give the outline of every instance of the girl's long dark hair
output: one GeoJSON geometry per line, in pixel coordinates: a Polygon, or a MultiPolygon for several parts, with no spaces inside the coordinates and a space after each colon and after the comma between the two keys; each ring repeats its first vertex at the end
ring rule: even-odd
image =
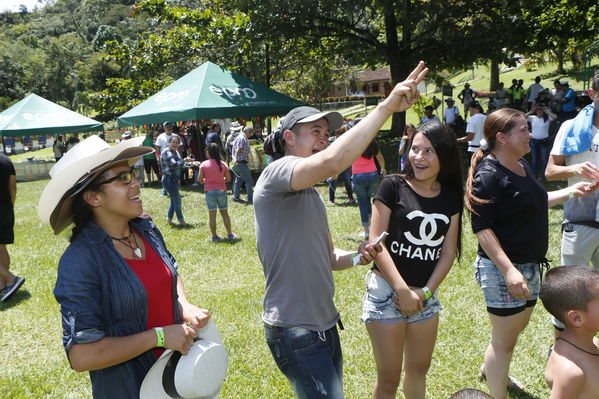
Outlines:
{"type": "Polygon", "coordinates": [[[220,171],[222,171],[222,163],[220,155],[220,151],[219,146],[215,143],[209,143],[206,149],[206,151],[208,154],[209,158],[215,160],[217,163],[220,171]]]}
{"type": "Polygon", "coordinates": [[[373,158],[375,156],[380,152],[378,142],[374,138],[362,154],[362,157],[369,159],[373,158]]]}
{"type": "MultiPolygon", "coordinates": [[[[460,212],[458,224],[457,257],[459,260],[461,256],[462,240],[462,218],[464,202],[464,191],[462,181],[462,175],[460,153],[455,135],[446,125],[438,122],[430,122],[418,128],[411,138],[409,144],[408,148],[410,148],[415,137],[419,134],[423,134],[431,143],[439,160],[440,168],[437,180],[445,190],[455,191],[458,195],[460,212]]],[[[403,176],[407,181],[415,178],[414,171],[410,162],[407,162],[405,167],[403,176]]]]}

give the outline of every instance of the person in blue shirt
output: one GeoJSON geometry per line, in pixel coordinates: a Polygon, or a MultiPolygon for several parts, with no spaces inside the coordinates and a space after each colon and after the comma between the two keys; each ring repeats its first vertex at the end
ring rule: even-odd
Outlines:
{"type": "Polygon", "coordinates": [[[92,136],[76,146],[60,160],[50,172],[52,178],[42,193],[38,207],[38,212],[42,221],[50,224],[56,235],[73,223],[71,242],[59,261],[57,278],[54,294],[61,308],[63,332],[63,343],[70,364],[75,371],[90,371],[93,399],[138,398],[142,381],[164,348],[187,354],[194,341],[197,331],[208,323],[210,313],[187,302],[183,283],[178,274],[178,264],[167,248],[161,233],[148,216],[143,216],[139,177],[131,166],[137,158],[153,151],[152,147],[140,147],[143,137],[130,139],[111,147],[97,136],[92,136]]]}
{"type": "Polygon", "coordinates": [[[562,106],[559,118],[562,123],[567,120],[572,119],[577,116],[576,105],[576,94],[574,90],[570,87],[568,81],[563,81],[559,83],[561,83],[564,94],[561,100],[562,106]]]}

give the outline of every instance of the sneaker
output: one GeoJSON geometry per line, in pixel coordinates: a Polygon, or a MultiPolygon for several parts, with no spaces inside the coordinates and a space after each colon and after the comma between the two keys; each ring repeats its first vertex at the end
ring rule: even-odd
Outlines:
{"type": "Polygon", "coordinates": [[[354,198],[350,198],[349,197],[348,202],[353,204],[354,203],[356,202],[354,198]]]}
{"type": "Polygon", "coordinates": [[[335,205],[335,202],[333,201],[328,201],[328,204],[331,205],[335,205]]]}
{"type": "Polygon", "coordinates": [[[222,238],[221,236],[217,235],[213,236],[212,236],[211,240],[214,242],[220,241],[222,238]]]}
{"type": "Polygon", "coordinates": [[[239,198],[233,198],[232,200],[235,202],[241,203],[245,202],[239,198]]]}
{"type": "Polygon", "coordinates": [[[200,184],[196,182],[195,181],[192,185],[193,187],[197,187],[201,185],[200,184]]]}
{"type": "Polygon", "coordinates": [[[11,284],[1,291],[2,292],[2,296],[0,298],[0,303],[5,302],[22,286],[25,281],[25,279],[17,276],[15,279],[12,284],[11,284]]]}
{"type": "Polygon", "coordinates": [[[184,221],[180,222],[179,222],[178,226],[181,227],[191,227],[192,225],[184,221]]]}
{"type": "Polygon", "coordinates": [[[359,237],[363,238],[364,239],[368,239],[369,237],[369,233],[363,232],[362,231],[359,235],[359,237]]]}
{"type": "Polygon", "coordinates": [[[174,222],[173,224],[172,220],[168,220],[167,218],[166,223],[168,226],[174,226],[174,222]]]}
{"type": "Polygon", "coordinates": [[[230,239],[237,239],[237,236],[233,233],[231,233],[227,235],[227,238],[230,239]]]}

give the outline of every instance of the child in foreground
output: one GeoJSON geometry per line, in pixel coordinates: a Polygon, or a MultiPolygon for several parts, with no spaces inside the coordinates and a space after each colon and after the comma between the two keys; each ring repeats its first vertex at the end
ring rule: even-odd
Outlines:
{"type": "Polygon", "coordinates": [[[594,336],[599,330],[599,270],[589,268],[585,266],[561,266],[551,270],[546,274],[540,290],[540,298],[548,312],[565,324],[565,329],[561,335],[556,341],[545,370],[545,377],[551,389],[551,399],[582,399],[599,397],[599,339],[594,336]]]}

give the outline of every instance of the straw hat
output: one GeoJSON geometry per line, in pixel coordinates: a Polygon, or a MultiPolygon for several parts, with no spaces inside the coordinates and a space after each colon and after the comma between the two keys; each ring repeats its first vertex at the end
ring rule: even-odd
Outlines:
{"type": "Polygon", "coordinates": [[[80,142],[71,149],[54,165],[50,171],[51,180],[45,188],[38,203],[38,214],[42,222],[50,224],[56,235],[71,223],[71,205],[75,195],[82,191],[99,174],[114,164],[126,160],[132,165],[138,157],[154,152],[153,148],[140,146],[145,137],[138,137],[123,141],[112,147],[98,136],[93,135],[80,142]]]}
{"type": "Polygon", "coordinates": [[[140,399],[170,399],[175,397],[186,399],[212,399],[217,397],[225,378],[228,363],[226,350],[223,346],[220,335],[213,321],[209,320],[208,324],[197,332],[197,339],[192,346],[187,355],[182,355],[178,352],[171,350],[166,350],[148,372],[142,383],[140,390],[140,399]]]}
{"type": "Polygon", "coordinates": [[[232,122],[230,126],[230,131],[234,132],[241,131],[243,127],[242,125],[237,122],[232,122]]]}

